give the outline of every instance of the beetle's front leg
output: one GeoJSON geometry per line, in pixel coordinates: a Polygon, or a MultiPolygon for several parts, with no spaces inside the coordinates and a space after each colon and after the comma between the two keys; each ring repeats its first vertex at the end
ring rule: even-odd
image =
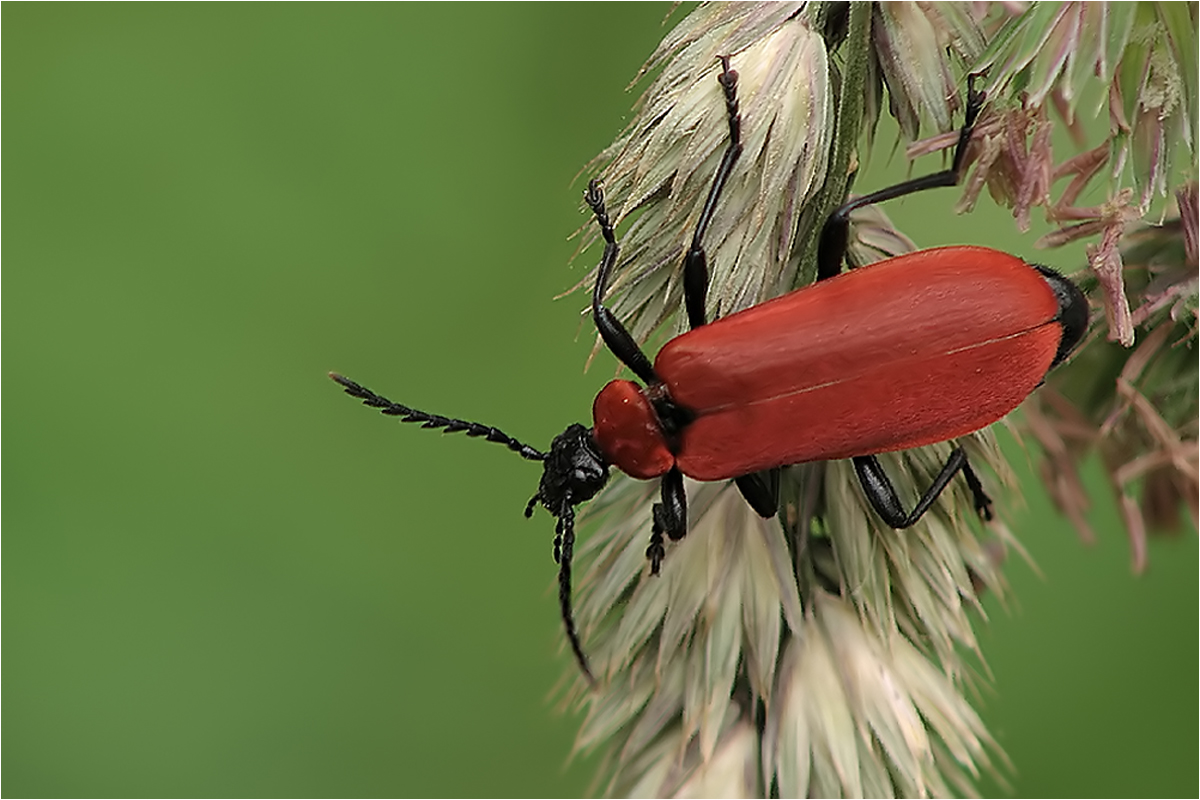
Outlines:
{"type": "Polygon", "coordinates": [[[592,211],[601,230],[605,243],[605,249],[598,267],[592,302],[594,320],[598,331],[611,352],[647,384],[660,383],[650,361],[624,326],[603,303],[612,271],[616,264],[619,254],[619,246],[612,223],[607,213],[603,190],[599,180],[592,179],[585,194],[585,201],[592,211]]]}
{"type": "Polygon", "coordinates": [[[687,503],[682,474],[676,466],[664,475],[661,484],[662,502],[654,504],[652,511],[652,535],[646,554],[651,563],[651,574],[658,575],[665,553],[664,532],[673,542],[683,538],[687,531],[687,503]]]}

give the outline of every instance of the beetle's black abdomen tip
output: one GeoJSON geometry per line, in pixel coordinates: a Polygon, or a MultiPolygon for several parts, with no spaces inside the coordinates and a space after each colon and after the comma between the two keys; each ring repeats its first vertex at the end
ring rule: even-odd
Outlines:
{"type": "Polygon", "coordinates": [[[1087,330],[1089,317],[1087,300],[1082,291],[1071,281],[1053,269],[1039,265],[1032,265],[1043,277],[1053,290],[1059,306],[1058,320],[1063,331],[1058,350],[1051,365],[1055,366],[1062,362],[1080,342],[1087,330]]]}

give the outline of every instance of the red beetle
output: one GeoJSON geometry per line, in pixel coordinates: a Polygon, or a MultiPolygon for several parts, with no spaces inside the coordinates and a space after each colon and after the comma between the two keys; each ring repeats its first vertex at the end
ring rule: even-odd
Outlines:
{"type": "Polygon", "coordinates": [[[612,380],[594,400],[592,429],[574,423],[555,439],[545,454],[492,427],[418,411],[388,400],[342,376],[330,374],[350,395],[401,420],[499,442],[528,459],[545,463],[538,491],[525,507],[528,517],[539,502],[557,518],[554,553],[559,569],[560,606],[568,638],[582,670],[591,677],[571,612],[570,569],[574,543],[574,506],[591,499],[606,483],[611,465],[636,478],[662,478],[662,502],[655,504],[648,556],[652,573],[658,572],[665,553],[664,536],[678,541],[688,531],[683,475],[704,481],[734,479],[748,503],[765,518],[777,513],[779,467],[810,461],[851,458],[866,496],[885,523],[903,529],[918,520],[961,469],[980,513],[990,519],[990,501],[959,447],[910,513],[906,511],[874,455],[944,441],[984,428],[1012,411],[1076,345],[1087,328],[1087,302],[1076,286],[1054,271],[988,248],[961,246],[920,251],[840,274],[845,256],[849,214],[856,208],[930,188],[954,185],[983,96],[969,88],[967,113],[951,169],[862,196],[840,207],[825,224],[818,250],[818,283],[705,325],[706,257],[702,241],[726,181],[742,150],[735,74],[724,57],[720,83],[725,93],[730,139],[683,264],[685,304],[692,329],[665,344],[653,364],[602,301],[619,249],[597,180],[585,194],[606,242],[591,302],[597,329],[610,350],[646,384],[612,380]]]}

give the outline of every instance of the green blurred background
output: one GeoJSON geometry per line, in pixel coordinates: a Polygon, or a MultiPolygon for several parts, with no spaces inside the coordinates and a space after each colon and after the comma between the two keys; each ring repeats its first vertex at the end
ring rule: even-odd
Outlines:
{"type": "MultiPolygon", "coordinates": [[[[484,420],[540,446],[570,422],[588,418],[592,394],[613,373],[610,359],[581,372],[592,338],[579,313],[584,298],[552,299],[582,278],[594,253],[571,265],[570,233],[584,222],[575,174],[620,130],[634,96],[623,89],[661,36],[670,5],[5,5],[3,37],[7,234],[3,328],[9,382],[5,455],[3,789],[6,796],[409,795],[567,796],[588,792],[595,759],[569,760],[574,724],[547,699],[565,669],[553,584],[550,517],[521,518],[540,471],[498,447],[401,428],[357,406],[324,377],[333,368],[417,407],[484,420]]],[[[1009,570],[1015,593],[980,632],[995,682],[978,703],[1017,768],[1010,791],[1024,795],[1191,795],[1197,790],[1197,543],[1194,534],[1152,544],[1150,574],[1133,578],[1112,502],[1103,492],[1093,514],[1101,541],[1083,547],[1030,479],[1014,523],[1045,577],[1016,559],[1009,570]]],[[[894,204],[888,211],[921,245],[973,241],[1027,254],[1037,234],[1019,236],[1002,210],[953,219],[951,192],[894,204]]],[[[880,186],[906,168],[877,158],[857,185],[880,186]]],[[[1073,271],[1083,254],[1081,248],[1045,254],[1043,260],[1073,271]]]]}

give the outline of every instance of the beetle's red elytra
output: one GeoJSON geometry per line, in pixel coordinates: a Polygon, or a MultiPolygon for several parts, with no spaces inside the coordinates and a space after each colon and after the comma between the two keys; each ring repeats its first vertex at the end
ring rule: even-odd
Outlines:
{"type": "Polygon", "coordinates": [[[658,428],[653,406],[632,381],[613,381],[598,394],[594,406],[594,438],[609,462],[633,477],[653,479],[675,466],[686,476],[703,481],[728,479],[782,465],[907,449],[950,439],[984,428],[1012,411],[1044,379],[1062,340],[1057,297],[1043,275],[1015,256],[985,248],[964,246],[920,251],[852,271],[702,326],[672,339],[660,351],[653,365],[672,399],[696,415],[681,433],[678,449],[673,454],[658,428]]]}

